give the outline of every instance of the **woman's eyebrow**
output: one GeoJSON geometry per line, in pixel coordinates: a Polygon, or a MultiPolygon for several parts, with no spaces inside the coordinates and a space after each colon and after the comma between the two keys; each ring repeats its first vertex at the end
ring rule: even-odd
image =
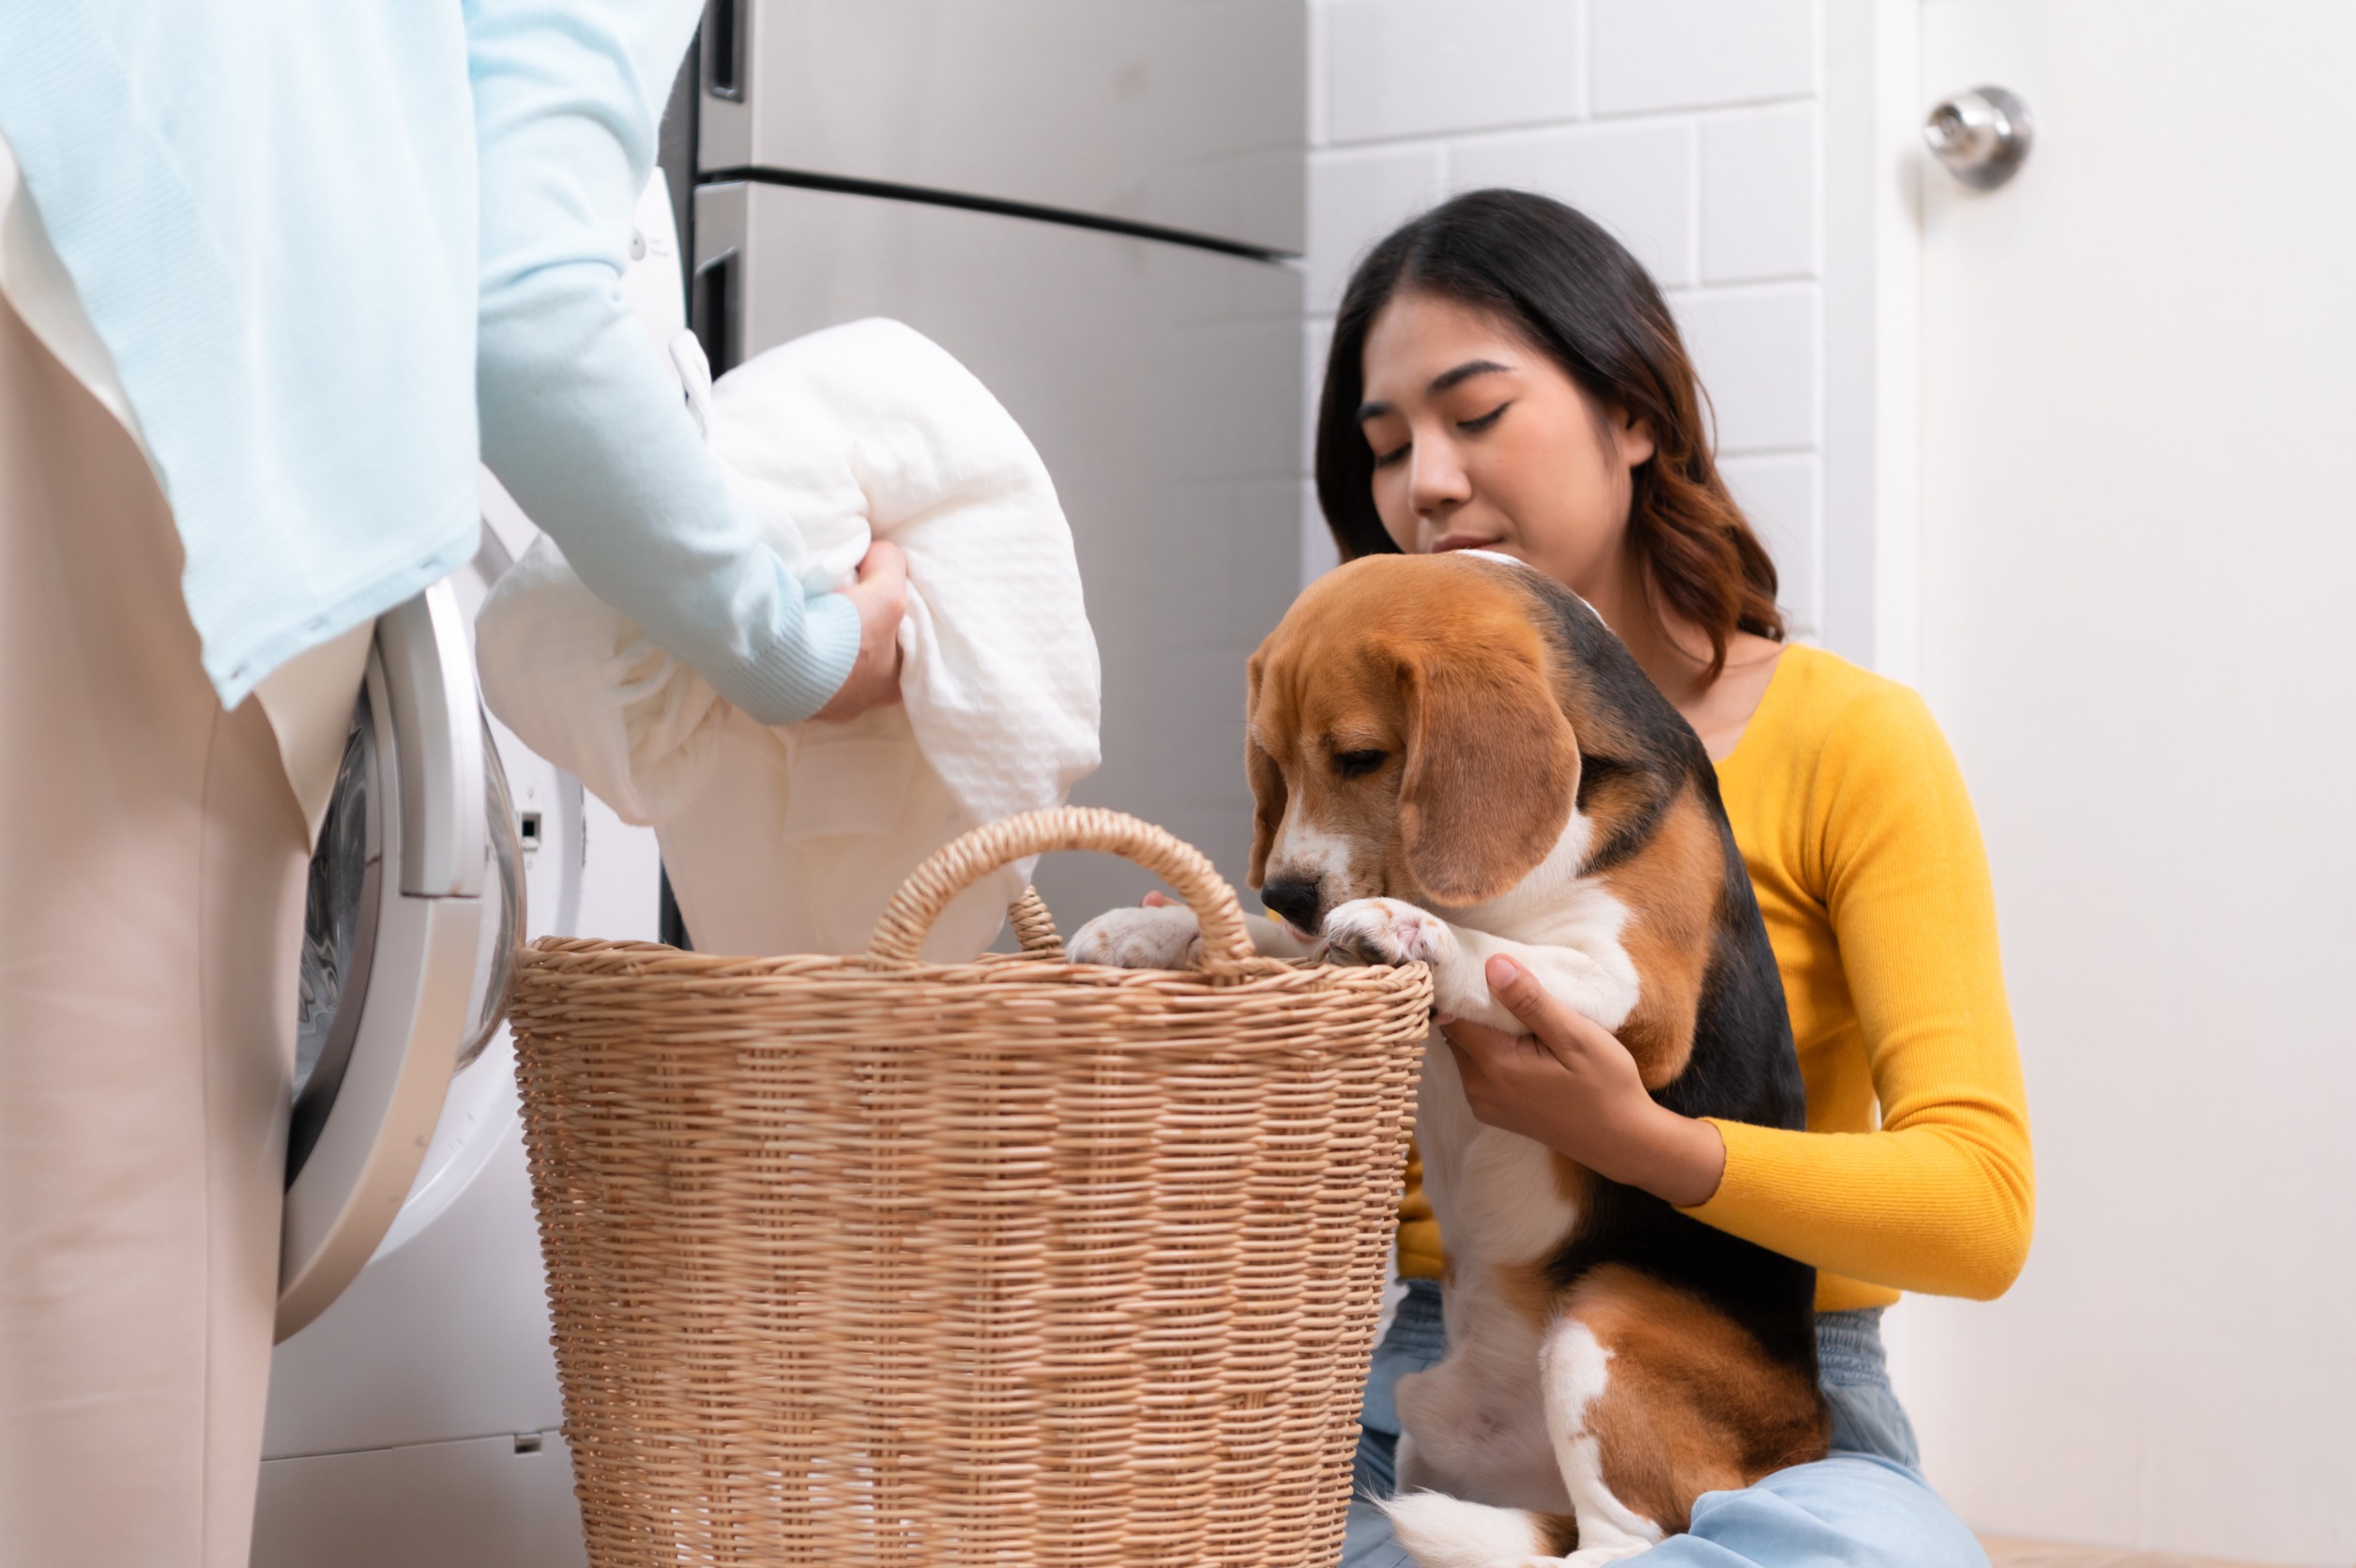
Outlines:
{"type": "MultiPolygon", "coordinates": [[[[1512,368],[1485,358],[1465,362],[1440,373],[1427,385],[1427,396],[1437,396],[1478,375],[1497,373],[1509,373],[1512,368]]],[[[1393,405],[1384,402],[1371,401],[1361,404],[1357,411],[1356,419],[1361,423],[1394,413],[1393,405]]]]}
{"type": "Polygon", "coordinates": [[[1481,359],[1463,363],[1435,377],[1427,386],[1427,394],[1436,396],[1444,393],[1472,377],[1486,373],[1509,372],[1510,367],[1490,360],[1481,359]]]}

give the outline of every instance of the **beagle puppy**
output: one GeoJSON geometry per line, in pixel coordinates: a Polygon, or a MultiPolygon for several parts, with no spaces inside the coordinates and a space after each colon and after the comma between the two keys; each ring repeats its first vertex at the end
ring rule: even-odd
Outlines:
{"type": "MultiPolygon", "coordinates": [[[[1483,963],[1503,952],[1627,1045],[1654,1098],[1680,1112],[1795,1129],[1803,1125],[1803,1092],[1775,962],[1702,743],[1588,605],[1541,573],[1505,556],[1366,556],[1310,586],[1249,663],[1248,770],[1257,807],[1250,878],[1284,926],[1254,925],[1268,951],[1432,967],[1439,1012],[1525,1032],[1488,991],[1483,963]]],[[[1426,1568],[1608,1562],[1686,1529],[1695,1499],[1825,1454],[1830,1423],[1818,1389],[1812,1269],[1695,1221],[1648,1193],[1604,1180],[1534,1141],[1474,1120],[1452,1053],[1426,1054],[1417,1121],[1425,1181],[1447,1247],[1445,1362],[1398,1381],[1400,1495],[1385,1504],[1402,1541],[1426,1568]]],[[[1193,916],[1176,907],[1112,911],[1074,935],[1073,958],[1128,967],[1178,967],[1190,961],[1193,916]]]]}

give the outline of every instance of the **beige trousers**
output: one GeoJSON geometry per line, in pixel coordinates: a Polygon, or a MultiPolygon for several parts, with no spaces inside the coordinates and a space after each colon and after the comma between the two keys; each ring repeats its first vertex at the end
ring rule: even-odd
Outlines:
{"type": "Polygon", "coordinates": [[[0,1565],[23,1568],[247,1568],[271,1343],[307,832],[259,703],[224,712],[206,680],[178,586],[182,556],[163,498],[128,434],[0,301],[0,1565]]]}

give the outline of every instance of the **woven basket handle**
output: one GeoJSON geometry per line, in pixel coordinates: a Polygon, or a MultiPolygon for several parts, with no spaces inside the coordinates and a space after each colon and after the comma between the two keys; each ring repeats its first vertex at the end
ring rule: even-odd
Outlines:
{"type": "Polygon", "coordinates": [[[1130,815],[1099,808],[1069,807],[1017,815],[971,830],[938,850],[910,874],[880,918],[870,944],[871,957],[892,965],[914,965],[930,926],[950,900],[981,876],[1018,859],[1056,850],[1093,850],[1119,855],[1155,873],[1178,891],[1201,922],[1205,968],[1249,964],[1256,955],[1235,892],[1202,853],[1161,829],[1130,815]]]}
{"type": "Polygon", "coordinates": [[[1052,915],[1033,886],[1026,886],[1020,896],[1009,908],[1009,918],[1025,951],[1051,955],[1059,959],[1065,955],[1062,940],[1052,915]]]}

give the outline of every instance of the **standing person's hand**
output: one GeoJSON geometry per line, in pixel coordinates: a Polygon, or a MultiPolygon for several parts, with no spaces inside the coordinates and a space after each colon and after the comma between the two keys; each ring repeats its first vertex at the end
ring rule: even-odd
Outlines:
{"type": "Polygon", "coordinates": [[[1494,995],[1531,1033],[1518,1036],[1459,1018],[1442,1026],[1476,1119],[1531,1138],[1612,1180],[1638,1187],[1680,1207],[1695,1207],[1714,1195],[1725,1165],[1725,1141],[1710,1123],[1675,1113],[1650,1098],[1630,1051],[1610,1032],[1556,1000],[1525,967],[1501,955],[1489,959],[1484,973],[1494,995]]]}
{"type": "Polygon", "coordinates": [[[858,608],[860,624],[859,649],[850,674],[832,697],[813,717],[828,721],[850,720],[872,708],[899,702],[903,661],[897,636],[906,603],[907,571],[904,553],[889,541],[876,540],[860,561],[856,585],[841,592],[858,608]]]}

